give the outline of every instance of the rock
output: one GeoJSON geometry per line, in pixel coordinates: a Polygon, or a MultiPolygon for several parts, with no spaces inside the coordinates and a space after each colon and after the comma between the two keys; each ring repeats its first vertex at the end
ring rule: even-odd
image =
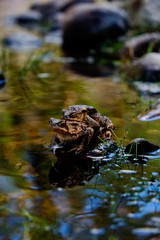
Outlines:
{"type": "Polygon", "coordinates": [[[94,3],[94,0],[64,0],[58,1],[60,0],[56,0],[54,1],[55,3],[56,8],[60,11],[65,11],[74,5],[85,3],[94,3]]]}
{"type": "Polygon", "coordinates": [[[43,4],[40,3],[34,4],[31,6],[31,10],[38,11],[42,16],[44,20],[50,20],[54,18],[56,12],[61,12],[65,11],[71,7],[72,6],[78,4],[84,3],[88,3],[88,2],[92,3],[95,1],[91,0],[53,0],[53,1],[43,4]]]}
{"type": "Polygon", "coordinates": [[[11,23],[20,25],[22,27],[33,31],[42,33],[47,31],[50,27],[49,24],[44,23],[42,16],[39,12],[35,11],[32,10],[22,14],[9,18],[8,19],[11,23]]]}
{"type": "Polygon", "coordinates": [[[22,25],[39,23],[42,19],[42,18],[41,14],[35,11],[30,11],[24,14],[19,15],[14,18],[14,21],[18,24],[22,25]]]}
{"type": "Polygon", "coordinates": [[[129,66],[125,68],[126,72],[126,73],[130,79],[138,80],[146,82],[159,82],[160,80],[160,53],[148,53],[139,59],[132,62],[129,66]]]}
{"type": "Polygon", "coordinates": [[[146,54],[148,50],[151,50],[153,52],[158,52],[160,48],[160,34],[158,33],[145,33],[147,34],[142,34],[138,36],[134,37],[127,41],[122,49],[121,48],[120,54],[122,58],[126,58],[133,59],[136,57],[141,57],[145,54],[146,54]]]}
{"type": "Polygon", "coordinates": [[[155,95],[160,94],[160,85],[157,83],[145,82],[135,81],[133,84],[140,93],[148,95],[155,95]]]}
{"type": "Polygon", "coordinates": [[[158,27],[160,24],[160,13],[159,15],[160,9],[160,1],[158,0],[151,0],[153,1],[147,0],[143,0],[143,2],[140,12],[140,17],[143,21],[144,24],[146,24],[150,25],[150,28],[154,27],[158,27]]]}
{"type": "Polygon", "coordinates": [[[6,80],[2,72],[0,70],[0,88],[1,90],[4,86],[6,82],[6,80]]]}
{"type": "Polygon", "coordinates": [[[160,17],[159,13],[160,9],[160,1],[158,0],[129,0],[123,1],[125,0],[119,2],[121,2],[121,3],[128,13],[131,19],[131,24],[136,30],[138,26],[138,29],[142,32],[159,30],[160,21],[160,17]]]}
{"type": "Polygon", "coordinates": [[[104,42],[111,43],[109,42],[117,41],[119,37],[123,36],[127,31],[129,26],[129,22],[128,17],[125,11],[111,3],[99,3],[91,4],[82,4],[78,6],[73,7],[65,13],[63,24],[62,22],[63,36],[63,49],[66,54],[72,56],[87,56],[92,52],[101,48],[104,42]]]}
{"type": "Polygon", "coordinates": [[[49,44],[60,45],[62,44],[62,31],[60,30],[54,30],[56,31],[51,31],[47,34],[46,35],[44,38],[44,42],[49,44]]]}
{"type": "Polygon", "coordinates": [[[137,155],[142,155],[156,151],[159,149],[159,146],[156,145],[150,142],[143,138],[138,138],[136,139],[135,139],[128,144],[125,149],[125,153],[137,155]]]}
{"type": "Polygon", "coordinates": [[[151,109],[147,109],[145,113],[143,114],[138,116],[138,119],[141,121],[152,121],[160,119],[160,101],[156,103],[151,109]]]}
{"type": "Polygon", "coordinates": [[[8,36],[3,40],[4,44],[12,49],[12,50],[17,51],[30,51],[38,48],[41,47],[42,43],[40,39],[40,38],[37,37],[31,34],[23,32],[16,32],[8,36]]]}

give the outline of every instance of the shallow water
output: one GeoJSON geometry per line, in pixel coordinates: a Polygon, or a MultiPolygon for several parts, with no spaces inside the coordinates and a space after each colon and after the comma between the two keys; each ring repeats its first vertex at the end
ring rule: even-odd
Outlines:
{"type": "MultiPolygon", "coordinates": [[[[52,239],[107,239],[111,240],[118,239],[159,239],[160,235],[160,152],[147,156],[147,161],[142,163],[131,162],[122,156],[106,158],[106,163],[94,171],[90,170],[91,176],[84,178],[83,185],[71,187],[51,187],[49,180],[49,174],[53,169],[52,165],[56,160],[53,154],[46,147],[50,145],[53,133],[49,129],[49,117],[61,118],[61,110],[72,104],[86,104],[96,107],[101,114],[109,117],[114,123],[116,127],[115,133],[121,141],[125,135],[124,145],[136,138],[142,137],[154,143],[159,145],[159,120],[147,122],[138,121],[138,115],[150,106],[151,102],[155,103],[159,96],[153,96],[139,95],[136,89],[129,86],[126,80],[119,75],[118,71],[114,71],[112,75],[107,77],[90,77],[79,74],[69,69],[64,58],[59,58],[61,54],[60,47],[44,43],[42,47],[30,52],[15,52],[8,48],[1,47],[1,58],[0,63],[7,81],[4,87],[0,91],[0,181],[0,226],[0,239],[52,239]]],[[[4,17],[25,11],[33,1],[18,1],[4,0],[0,2],[1,25],[3,29],[1,36],[2,40],[9,32],[27,30],[1,22],[4,17]],[[18,8],[12,8],[12,4],[18,8]]],[[[92,170],[97,167],[93,165],[92,170]]]]}

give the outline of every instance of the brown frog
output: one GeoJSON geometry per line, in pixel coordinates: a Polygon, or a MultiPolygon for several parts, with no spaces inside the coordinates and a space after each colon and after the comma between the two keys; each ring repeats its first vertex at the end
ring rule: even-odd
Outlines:
{"type": "Polygon", "coordinates": [[[62,110],[62,112],[63,118],[67,120],[74,121],[78,121],[83,122],[88,126],[94,129],[96,133],[98,130],[99,132],[98,136],[99,135],[102,138],[108,137],[110,138],[112,134],[111,133],[111,129],[114,129],[114,125],[111,120],[107,117],[106,116],[102,116],[94,107],[86,105],[72,105],[67,108],[68,109],[62,110]]]}
{"type": "Polygon", "coordinates": [[[71,150],[76,150],[76,153],[78,153],[87,148],[91,141],[94,133],[94,129],[90,127],[89,127],[83,122],[66,120],[64,119],[58,119],[50,118],[51,129],[55,132],[55,134],[53,138],[52,145],[53,146],[60,143],[72,143],[73,147],[74,146],[71,150]]]}

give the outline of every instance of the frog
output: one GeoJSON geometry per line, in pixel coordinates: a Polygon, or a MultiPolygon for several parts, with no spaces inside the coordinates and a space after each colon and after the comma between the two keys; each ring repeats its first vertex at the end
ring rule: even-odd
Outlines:
{"type": "Polygon", "coordinates": [[[111,138],[112,136],[112,130],[115,128],[113,123],[112,122],[108,117],[104,116],[101,115],[94,107],[86,105],[72,105],[67,108],[68,109],[63,109],[62,112],[63,119],[66,119],[72,121],[76,121],[83,122],[88,126],[94,129],[95,132],[99,131],[99,136],[102,138],[109,137],[107,138],[111,138]]]}
{"type": "Polygon", "coordinates": [[[52,144],[50,144],[54,147],[56,145],[69,143],[69,144],[74,147],[70,149],[73,151],[74,149],[77,154],[88,148],[88,146],[89,146],[94,134],[94,129],[88,126],[83,122],[70,120],[60,119],[50,118],[51,131],[52,129],[55,133],[53,137],[52,144]]]}

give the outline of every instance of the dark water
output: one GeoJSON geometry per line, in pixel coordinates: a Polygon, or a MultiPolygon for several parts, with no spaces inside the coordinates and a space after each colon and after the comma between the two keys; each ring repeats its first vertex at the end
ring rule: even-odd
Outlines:
{"type": "MultiPolygon", "coordinates": [[[[56,159],[47,148],[50,144],[53,134],[49,128],[49,117],[61,118],[61,110],[73,104],[86,104],[96,107],[101,114],[109,117],[114,123],[116,127],[115,132],[121,142],[125,135],[124,146],[134,138],[143,137],[159,146],[159,120],[147,122],[138,121],[138,115],[144,111],[152,102],[156,102],[159,96],[150,96],[140,95],[137,90],[131,88],[116,70],[110,77],[87,77],[69,70],[62,58],[58,58],[61,54],[60,47],[44,43],[41,48],[33,51],[17,52],[1,46],[1,57],[0,64],[7,81],[4,87],[0,91],[0,202],[0,240],[14,239],[45,239],[107,239],[111,240],[118,239],[150,239],[155,240],[160,239],[160,152],[147,156],[147,161],[142,164],[135,162],[126,161],[123,157],[106,159],[106,164],[100,167],[97,171],[93,171],[91,177],[85,179],[83,186],[53,188],[49,181],[49,174],[56,159]]],[[[2,16],[9,15],[8,5],[11,1],[0,1],[2,16]]],[[[21,27],[5,26],[2,33],[2,39],[10,32],[21,30],[21,27]]],[[[17,12],[25,10],[26,5],[21,6],[19,1],[17,12]]]]}

